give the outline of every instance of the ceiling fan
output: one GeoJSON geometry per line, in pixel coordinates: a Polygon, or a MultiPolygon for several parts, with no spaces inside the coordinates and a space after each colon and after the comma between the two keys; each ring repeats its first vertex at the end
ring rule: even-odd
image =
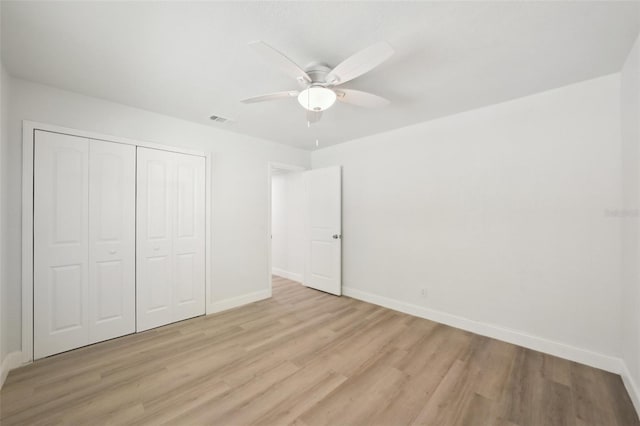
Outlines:
{"type": "Polygon", "coordinates": [[[378,43],[362,50],[348,58],[332,69],[324,63],[311,63],[304,70],[281,52],[262,41],[254,41],[248,45],[270,62],[295,79],[301,87],[300,90],[293,90],[271,93],[248,98],[241,101],[246,104],[297,97],[301,106],[307,110],[307,120],[309,124],[319,121],[323,111],[332,106],[336,100],[341,102],[358,106],[371,108],[386,106],[389,102],[386,98],[366,92],[338,87],[370,71],[388,59],[394,52],[390,45],[385,42],[378,43]]]}

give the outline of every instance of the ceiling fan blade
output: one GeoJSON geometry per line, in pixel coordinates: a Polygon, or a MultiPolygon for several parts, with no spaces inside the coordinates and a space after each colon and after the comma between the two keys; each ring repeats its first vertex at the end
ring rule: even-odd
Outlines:
{"type": "Polygon", "coordinates": [[[391,102],[384,98],[374,94],[362,91],[347,89],[342,89],[338,90],[335,90],[337,97],[337,101],[362,107],[373,108],[383,107],[389,104],[391,102]]]}
{"type": "Polygon", "coordinates": [[[300,93],[297,91],[284,91],[282,92],[278,92],[247,98],[240,101],[243,103],[254,103],[266,101],[276,100],[295,97],[300,93]]]}
{"type": "Polygon", "coordinates": [[[296,79],[302,79],[303,82],[311,82],[311,79],[307,73],[284,54],[266,43],[262,41],[254,41],[249,43],[249,46],[253,48],[257,52],[270,62],[277,66],[287,74],[296,79]]]}
{"type": "Polygon", "coordinates": [[[322,116],[322,111],[315,111],[307,110],[307,121],[310,123],[314,123],[320,121],[320,120],[322,116]]]}
{"type": "Polygon", "coordinates": [[[385,42],[381,42],[368,47],[360,51],[343,61],[330,72],[326,78],[326,82],[333,85],[342,84],[358,77],[370,71],[385,61],[393,55],[394,51],[389,44],[385,42]]]}

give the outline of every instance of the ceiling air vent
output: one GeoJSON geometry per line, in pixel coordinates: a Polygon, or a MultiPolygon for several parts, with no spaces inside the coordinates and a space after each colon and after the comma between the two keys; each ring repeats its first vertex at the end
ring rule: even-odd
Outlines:
{"type": "Polygon", "coordinates": [[[231,122],[231,120],[220,116],[214,115],[213,115],[209,117],[210,119],[211,120],[218,123],[222,123],[231,122]]]}

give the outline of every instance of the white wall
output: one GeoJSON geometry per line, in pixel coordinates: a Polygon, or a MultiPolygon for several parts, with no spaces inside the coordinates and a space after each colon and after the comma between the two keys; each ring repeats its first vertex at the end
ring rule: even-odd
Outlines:
{"type": "Polygon", "coordinates": [[[296,173],[289,173],[286,175],[287,207],[288,214],[287,217],[287,270],[292,273],[289,278],[302,283],[304,270],[305,252],[305,228],[306,210],[303,173],[298,172],[296,173]]]}
{"type": "Polygon", "coordinates": [[[272,177],[272,190],[271,194],[272,210],[271,218],[272,222],[272,227],[271,231],[272,239],[272,270],[276,275],[279,270],[285,271],[287,266],[287,220],[285,174],[274,174],[272,177]]]}
{"type": "Polygon", "coordinates": [[[304,211],[303,206],[304,198],[302,173],[291,172],[272,175],[272,272],[277,275],[297,281],[302,282],[304,267],[304,211]]]}
{"type": "Polygon", "coordinates": [[[636,409],[640,412],[640,249],[640,235],[638,223],[640,219],[640,36],[636,41],[626,61],[621,74],[622,159],[623,199],[621,221],[622,233],[622,356],[630,373],[626,381],[631,393],[635,398],[636,409]]]}
{"type": "Polygon", "coordinates": [[[214,152],[213,177],[213,277],[213,299],[223,302],[243,295],[269,291],[268,241],[268,192],[270,188],[268,180],[268,163],[272,161],[308,167],[310,153],[282,145],[213,128],[158,114],[17,79],[12,79],[10,99],[8,162],[10,166],[6,176],[12,184],[9,188],[8,201],[8,234],[4,240],[11,249],[7,254],[7,280],[2,284],[5,290],[3,332],[7,334],[7,351],[20,350],[21,342],[20,224],[21,220],[21,121],[25,119],[134,139],[205,151],[214,152]]]}
{"type": "MultiPolygon", "coordinates": [[[[8,343],[6,342],[7,334],[4,329],[8,327],[8,319],[6,316],[7,311],[4,307],[5,294],[6,288],[5,283],[7,282],[5,265],[7,264],[5,257],[7,250],[7,246],[5,237],[7,226],[5,210],[8,204],[6,198],[7,190],[6,186],[8,181],[4,178],[8,167],[7,159],[8,133],[8,107],[10,78],[2,64],[0,64],[0,364],[1,366],[7,354],[8,343]]],[[[0,386],[2,381],[2,374],[0,371],[0,386]]]]}
{"type": "Polygon", "coordinates": [[[620,176],[619,73],[558,89],[315,151],[312,155],[313,168],[335,165],[343,165],[343,284],[347,293],[390,304],[523,344],[611,368],[620,352],[620,228],[618,220],[605,214],[621,204],[620,176]],[[427,288],[427,297],[421,297],[421,288],[427,288]]]}

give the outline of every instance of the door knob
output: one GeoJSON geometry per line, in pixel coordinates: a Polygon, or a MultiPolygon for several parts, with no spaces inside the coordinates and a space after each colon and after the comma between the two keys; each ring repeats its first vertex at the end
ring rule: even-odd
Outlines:
{"type": "Polygon", "coordinates": [[[331,237],[334,239],[341,239],[341,235],[337,234],[335,234],[331,237]]]}
{"type": "Polygon", "coordinates": [[[118,252],[115,250],[111,250],[110,249],[109,254],[114,255],[118,252]]]}

